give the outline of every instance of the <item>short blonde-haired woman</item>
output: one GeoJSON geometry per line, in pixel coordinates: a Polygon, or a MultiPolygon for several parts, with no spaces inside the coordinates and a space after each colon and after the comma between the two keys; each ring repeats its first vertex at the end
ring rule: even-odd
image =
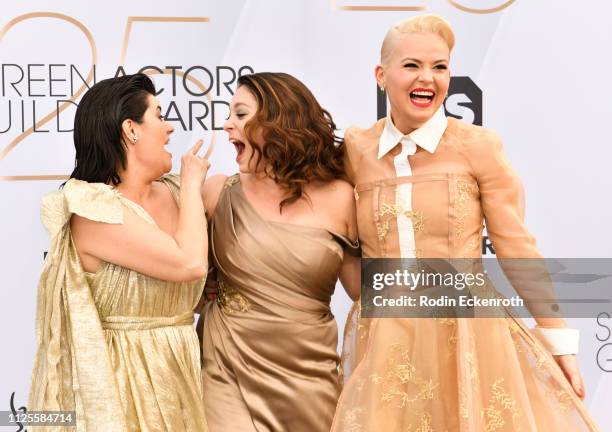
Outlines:
{"type": "MultiPolygon", "coordinates": [[[[346,169],[356,191],[358,230],[364,258],[480,258],[483,220],[499,258],[542,258],[523,222],[524,204],[522,186],[504,154],[500,140],[493,131],[445,117],[443,105],[450,83],[449,59],[455,40],[451,26],[441,17],[426,15],[405,20],[389,30],[381,48],[381,62],[375,69],[377,83],[387,94],[391,106],[390,114],[367,129],[350,128],[345,132],[346,169]]],[[[519,319],[511,318],[358,318],[356,313],[349,321],[345,343],[344,364],[346,381],[334,421],[332,431],[460,431],[464,432],[565,431],[593,431],[598,430],[582,404],[584,390],[575,356],[575,330],[567,329],[562,319],[550,317],[537,318],[539,330],[532,333],[519,319]],[[547,338],[552,333],[560,337],[561,345],[547,338]]]]}

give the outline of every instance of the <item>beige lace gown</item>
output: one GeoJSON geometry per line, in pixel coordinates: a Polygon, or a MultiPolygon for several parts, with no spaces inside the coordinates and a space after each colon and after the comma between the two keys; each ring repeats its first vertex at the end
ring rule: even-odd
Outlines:
{"type": "MultiPolygon", "coordinates": [[[[193,325],[193,309],[197,304],[203,288],[203,281],[184,283],[162,281],[106,262],[95,274],[84,273],[72,240],[69,221],[72,214],[107,223],[122,223],[124,212],[132,211],[143,219],[142,223],[156,223],[145,210],[106,184],[90,183],[72,179],[60,190],[45,197],[42,208],[42,220],[51,237],[51,243],[39,284],[37,316],[37,349],[28,410],[77,410],[77,431],[207,431],[203,405],[199,345],[193,325]]],[[[160,180],[167,185],[178,203],[179,179],[169,174],[160,180]]]]}
{"type": "Polygon", "coordinates": [[[340,389],[338,379],[337,326],[330,309],[330,302],[343,258],[343,246],[352,246],[347,239],[323,229],[268,221],[262,219],[247,201],[237,175],[229,178],[223,189],[212,220],[211,231],[213,256],[218,272],[220,291],[217,302],[208,304],[204,314],[203,343],[205,406],[211,432],[239,431],[244,432],[325,432],[329,431],[340,389]]]}
{"type": "MultiPolygon", "coordinates": [[[[355,307],[348,321],[343,356],[345,383],[332,428],[333,432],[506,432],[593,431],[597,428],[551,356],[532,336],[521,320],[512,318],[436,319],[359,318],[359,309],[355,307]]],[[[481,256],[482,229],[484,219],[498,258],[537,258],[541,256],[523,223],[523,193],[521,184],[505,157],[499,140],[491,131],[450,119],[434,153],[419,148],[409,159],[412,176],[396,177],[393,159],[400,153],[401,145],[379,159],[377,146],[385,125],[384,118],[368,130],[348,129],[345,135],[349,176],[355,185],[360,239],[364,258],[401,258],[397,219],[400,213],[410,219],[416,247],[413,256],[432,258],[477,258],[481,256]],[[397,187],[411,183],[412,199],[410,208],[397,199],[397,187]]]]}

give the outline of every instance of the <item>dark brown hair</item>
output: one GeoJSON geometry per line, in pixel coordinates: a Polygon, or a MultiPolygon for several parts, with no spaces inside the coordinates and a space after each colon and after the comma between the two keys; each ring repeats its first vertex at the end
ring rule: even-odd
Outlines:
{"type": "Polygon", "coordinates": [[[122,140],[122,124],[124,120],[131,119],[137,123],[142,123],[144,114],[148,107],[148,95],[155,95],[155,86],[149,77],[143,74],[136,74],[112,78],[101,81],[94,85],[83,96],[76,111],[74,123],[74,142],[76,153],[74,170],[69,177],[90,182],[98,182],[117,185],[122,181],[118,173],[121,168],[125,169],[127,163],[125,145],[122,140]]]}
{"type": "Polygon", "coordinates": [[[264,72],[240,76],[237,86],[245,86],[257,100],[258,108],[253,118],[249,120],[245,126],[245,134],[254,151],[257,167],[262,159],[267,162],[267,174],[278,184],[287,190],[288,196],[281,201],[280,210],[304,196],[308,199],[303,186],[316,181],[327,182],[344,177],[343,152],[339,147],[341,140],[335,134],[336,127],[330,114],[321,107],[309,89],[301,82],[289,74],[264,72]]]}

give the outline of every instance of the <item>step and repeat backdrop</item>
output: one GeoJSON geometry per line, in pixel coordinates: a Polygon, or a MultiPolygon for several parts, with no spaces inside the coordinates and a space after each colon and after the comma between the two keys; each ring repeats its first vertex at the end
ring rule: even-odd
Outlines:
{"type": "MultiPolygon", "coordinates": [[[[612,186],[612,141],[609,136],[612,64],[610,53],[612,4],[600,1],[458,0],[213,0],[80,2],[72,0],[5,2],[0,19],[0,269],[0,333],[3,349],[0,388],[0,411],[26,404],[34,349],[34,317],[37,281],[48,239],[38,217],[41,196],[58,188],[73,168],[72,123],[81,96],[93,83],[109,77],[143,71],[151,75],[159,89],[165,117],[176,127],[170,146],[177,171],[181,153],[199,137],[216,144],[210,173],[236,173],[234,150],[222,129],[238,76],[252,72],[283,71],[299,77],[332,114],[341,134],[350,125],[368,126],[386,112],[386,102],[378,96],[373,70],[379,59],[379,47],[389,25],[418,13],[437,13],[450,21],[457,33],[457,43],[451,58],[452,84],[445,106],[447,115],[495,129],[502,136],[508,156],[523,180],[527,194],[527,223],[546,257],[581,258],[612,257],[612,235],[610,225],[612,186]]],[[[581,330],[580,362],[587,388],[587,404],[603,431],[612,429],[609,401],[612,394],[612,318],[605,313],[568,321],[581,330]]],[[[340,286],[332,300],[341,335],[350,303],[340,286]]],[[[485,241],[482,254],[493,257],[492,250],[485,241]]]]}

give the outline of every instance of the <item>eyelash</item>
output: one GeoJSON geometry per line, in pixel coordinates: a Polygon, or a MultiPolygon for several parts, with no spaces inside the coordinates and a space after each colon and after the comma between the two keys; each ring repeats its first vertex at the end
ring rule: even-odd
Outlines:
{"type": "MultiPolygon", "coordinates": [[[[413,63],[408,63],[404,65],[404,67],[411,68],[417,68],[418,66],[417,64],[413,63]]],[[[433,68],[435,69],[442,70],[446,70],[448,66],[444,65],[438,65],[433,68]]]]}
{"type": "Polygon", "coordinates": [[[247,115],[242,113],[240,114],[236,114],[237,118],[240,119],[241,119],[247,115]]]}

